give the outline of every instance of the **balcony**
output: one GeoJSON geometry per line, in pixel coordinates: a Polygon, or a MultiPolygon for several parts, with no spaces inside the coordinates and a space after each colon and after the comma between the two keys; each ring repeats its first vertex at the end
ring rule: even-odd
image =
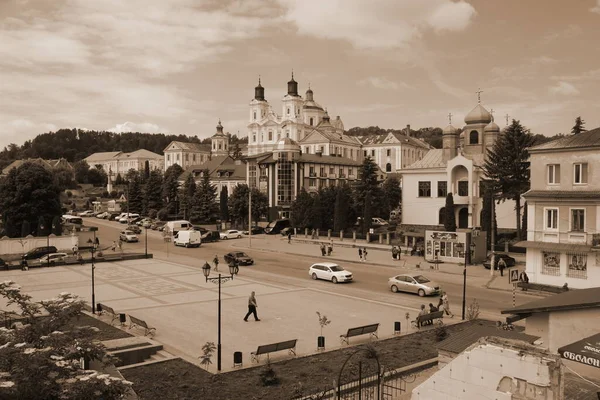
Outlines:
{"type": "Polygon", "coordinates": [[[346,178],[346,174],[342,173],[340,173],[339,176],[340,179],[344,179],[346,178]]]}
{"type": "Polygon", "coordinates": [[[337,174],[333,173],[331,173],[328,175],[329,177],[330,178],[336,179],[337,178],[337,174]]]}
{"type": "Polygon", "coordinates": [[[323,172],[322,174],[321,172],[319,176],[322,178],[327,178],[328,176],[328,174],[327,174],[323,172]]]}
{"type": "Polygon", "coordinates": [[[318,175],[314,172],[309,172],[309,177],[315,177],[318,175]]]}

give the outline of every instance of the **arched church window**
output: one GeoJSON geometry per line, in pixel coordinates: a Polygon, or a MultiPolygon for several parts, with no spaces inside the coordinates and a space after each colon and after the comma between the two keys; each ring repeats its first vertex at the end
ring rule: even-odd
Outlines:
{"type": "Polygon", "coordinates": [[[312,127],[314,122],[314,121],[312,116],[309,121],[309,123],[312,127]]]}
{"type": "Polygon", "coordinates": [[[255,110],[253,114],[253,119],[256,120],[257,116],[257,114],[255,110]]]}
{"type": "Polygon", "coordinates": [[[391,172],[392,170],[392,168],[391,163],[387,163],[386,166],[386,172],[391,172]]]}
{"type": "Polygon", "coordinates": [[[270,131],[268,133],[268,139],[270,142],[273,138],[273,133],[274,132],[270,131]]]}
{"type": "Polygon", "coordinates": [[[253,134],[253,142],[256,142],[256,134],[253,134]]]}
{"type": "Polygon", "coordinates": [[[290,109],[288,106],[287,111],[287,115],[290,115],[290,109]]]}
{"type": "Polygon", "coordinates": [[[469,144],[478,144],[478,139],[479,135],[478,131],[474,130],[470,132],[469,139],[469,144]]]}

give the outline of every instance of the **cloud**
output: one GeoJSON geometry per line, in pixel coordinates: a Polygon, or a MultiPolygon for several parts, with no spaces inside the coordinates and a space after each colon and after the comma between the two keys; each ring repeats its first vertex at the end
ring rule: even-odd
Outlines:
{"type": "Polygon", "coordinates": [[[567,96],[576,95],[580,93],[578,89],[576,87],[569,83],[564,81],[559,81],[556,85],[549,88],[549,92],[552,94],[565,95],[567,96]]]}
{"type": "Polygon", "coordinates": [[[401,88],[407,89],[411,86],[403,82],[395,82],[388,79],[384,77],[379,77],[371,76],[357,82],[361,86],[371,86],[378,89],[391,90],[397,90],[401,88]]]}
{"type": "Polygon", "coordinates": [[[600,0],[597,0],[597,2],[596,6],[595,6],[589,10],[591,11],[591,12],[600,14],[600,0]]]}
{"type": "Polygon", "coordinates": [[[133,132],[150,133],[167,133],[168,131],[162,128],[155,124],[146,122],[144,123],[133,123],[128,121],[122,124],[118,124],[114,127],[107,130],[110,132],[117,133],[133,132]]]}
{"type": "Polygon", "coordinates": [[[456,2],[448,0],[421,0],[417,2],[406,0],[373,0],[366,2],[362,0],[278,0],[287,9],[286,16],[287,20],[295,24],[300,34],[319,38],[343,40],[360,49],[384,49],[402,47],[428,30],[432,30],[436,32],[461,30],[467,27],[476,13],[475,9],[469,4],[463,1],[456,2]]]}

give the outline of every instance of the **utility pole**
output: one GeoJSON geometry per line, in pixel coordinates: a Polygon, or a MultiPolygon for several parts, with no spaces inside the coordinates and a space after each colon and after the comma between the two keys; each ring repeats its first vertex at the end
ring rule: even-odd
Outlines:
{"type": "Polygon", "coordinates": [[[251,248],[251,240],[252,232],[251,234],[252,220],[252,194],[250,186],[249,187],[249,206],[248,210],[249,214],[249,223],[248,232],[249,244],[249,248],[251,248]]]}
{"type": "Polygon", "coordinates": [[[494,219],[495,211],[495,198],[493,193],[492,192],[491,211],[491,229],[490,236],[491,234],[490,246],[492,251],[491,256],[490,272],[490,276],[494,277],[495,259],[495,218],[494,219]]]}

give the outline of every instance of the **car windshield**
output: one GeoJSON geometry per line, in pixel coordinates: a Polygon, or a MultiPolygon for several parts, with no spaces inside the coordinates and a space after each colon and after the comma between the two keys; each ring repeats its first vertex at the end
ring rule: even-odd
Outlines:
{"type": "Polygon", "coordinates": [[[236,256],[239,257],[249,257],[243,252],[239,252],[235,253],[236,256]]]}
{"type": "Polygon", "coordinates": [[[345,270],[341,267],[336,265],[330,267],[331,271],[336,272],[340,271],[344,271],[345,270]]]}
{"type": "Polygon", "coordinates": [[[417,275],[419,276],[414,276],[413,279],[418,282],[417,283],[421,284],[425,283],[430,282],[430,280],[421,275],[417,275]]]}
{"type": "Polygon", "coordinates": [[[129,235],[133,235],[134,233],[130,231],[125,231],[124,234],[129,235]]]}

